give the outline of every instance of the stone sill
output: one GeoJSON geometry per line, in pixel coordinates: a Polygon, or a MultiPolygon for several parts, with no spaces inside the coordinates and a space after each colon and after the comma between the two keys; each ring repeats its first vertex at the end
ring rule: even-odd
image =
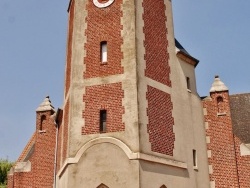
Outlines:
{"type": "Polygon", "coordinates": [[[46,130],[40,130],[37,132],[41,133],[39,134],[46,133],[46,130]]]}
{"type": "Polygon", "coordinates": [[[217,113],[217,116],[226,116],[228,114],[225,112],[223,113],[217,113]]]}

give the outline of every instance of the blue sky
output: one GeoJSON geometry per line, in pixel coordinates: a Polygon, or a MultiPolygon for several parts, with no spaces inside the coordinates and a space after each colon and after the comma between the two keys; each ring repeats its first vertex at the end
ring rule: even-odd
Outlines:
{"type": "MultiPolygon", "coordinates": [[[[61,107],[63,99],[63,88],[66,45],[67,25],[67,12],[68,0],[53,1],[49,0],[0,0],[0,84],[1,88],[0,101],[0,131],[1,135],[0,140],[0,158],[8,158],[14,162],[17,158],[32,134],[35,127],[35,110],[47,95],[49,95],[55,108],[61,107]]],[[[250,75],[249,73],[250,65],[247,55],[249,53],[250,35],[250,13],[249,9],[250,5],[250,1],[244,0],[237,1],[229,0],[216,0],[208,1],[188,0],[173,0],[174,21],[176,37],[191,55],[200,60],[200,62],[196,69],[196,74],[198,91],[201,96],[208,95],[209,90],[215,74],[219,74],[221,78],[229,88],[231,94],[250,92],[250,85],[249,87],[250,75]]]]}

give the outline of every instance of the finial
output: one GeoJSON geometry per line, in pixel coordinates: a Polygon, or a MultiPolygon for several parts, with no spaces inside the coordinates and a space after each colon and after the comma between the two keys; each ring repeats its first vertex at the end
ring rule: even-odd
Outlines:
{"type": "Polygon", "coordinates": [[[39,106],[36,110],[37,112],[46,111],[52,110],[55,111],[53,106],[52,106],[51,102],[49,98],[49,96],[46,96],[44,100],[39,106]]]}
{"type": "Polygon", "coordinates": [[[226,85],[220,80],[219,75],[215,75],[215,77],[214,81],[210,90],[210,92],[215,92],[224,91],[228,91],[228,89],[226,85]]]}

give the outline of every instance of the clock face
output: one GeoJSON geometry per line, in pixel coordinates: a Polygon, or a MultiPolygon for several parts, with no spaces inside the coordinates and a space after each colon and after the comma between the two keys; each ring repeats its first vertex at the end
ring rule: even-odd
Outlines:
{"type": "Polygon", "coordinates": [[[94,5],[99,8],[104,8],[109,6],[115,1],[113,0],[104,0],[106,1],[102,0],[93,0],[94,5]],[[105,2],[100,2],[103,1],[105,2]]]}

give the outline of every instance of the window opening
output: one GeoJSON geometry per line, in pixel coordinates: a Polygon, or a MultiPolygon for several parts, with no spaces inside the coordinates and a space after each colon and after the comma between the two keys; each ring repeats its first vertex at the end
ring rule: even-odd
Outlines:
{"type": "Polygon", "coordinates": [[[105,133],[106,131],[106,125],[107,115],[107,111],[105,110],[100,110],[100,131],[101,133],[105,133]]]}
{"type": "Polygon", "coordinates": [[[41,131],[42,131],[44,127],[43,126],[44,121],[46,120],[46,116],[44,115],[42,115],[41,118],[39,129],[41,131]]]}
{"type": "Polygon", "coordinates": [[[218,98],[217,96],[217,109],[218,113],[222,113],[223,111],[223,99],[220,95],[218,98]]]}
{"type": "Polygon", "coordinates": [[[197,154],[196,150],[193,150],[193,166],[196,167],[197,167],[197,154]]]}
{"type": "Polygon", "coordinates": [[[107,41],[102,41],[100,46],[101,48],[101,61],[102,63],[106,63],[107,61],[107,41]]]}
{"type": "Polygon", "coordinates": [[[190,78],[188,77],[186,77],[187,89],[191,90],[190,89],[190,78]]]}

